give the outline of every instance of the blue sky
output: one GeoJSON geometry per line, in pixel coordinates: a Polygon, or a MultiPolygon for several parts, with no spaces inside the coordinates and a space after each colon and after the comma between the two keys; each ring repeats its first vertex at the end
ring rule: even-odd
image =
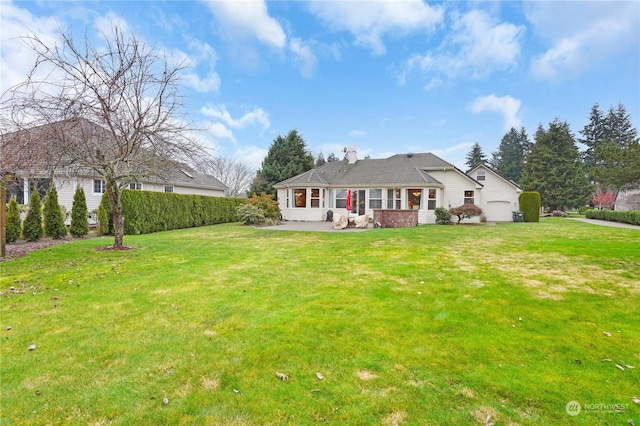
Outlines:
{"type": "Polygon", "coordinates": [[[407,1],[213,1],[136,2],[112,1],[18,2],[0,1],[1,39],[0,93],[23,79],[34,60],[16,37],[31,31],[55,42],[57,27],[70,28],[79,39],[86,33],[92,38],[115,18],[148,45],[189,63],[182,80],[188,115],[197,127],[207,130],[198,135],[220,155],[245,161],[257,170],[274,138],[297,128],[313,153],[340,154],[344,146],[357,145],[360,157],[382,158],[396,153],[432,152],[462,168],[471,146],[477,141],[489,157],[508,128],[525,126],[531,138],[540,122],[545,126],[556,118],[568,121],[576,137],[587,122],[591,107],[597,102],[604,111],[620,102],[626,106],[637,129],[640,115],[640,2],[592,1],[425,2],[407,1]]]}

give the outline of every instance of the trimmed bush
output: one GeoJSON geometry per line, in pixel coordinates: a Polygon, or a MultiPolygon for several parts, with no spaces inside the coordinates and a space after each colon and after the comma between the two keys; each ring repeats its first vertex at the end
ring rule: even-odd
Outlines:
{"type": "Polygon", "coordinates": [[[263,223],[265,222],[265,216],[262,210],[256,206],[248,203],[237,206],[237,210],[239,218],[243,223],[247,225],[263,223]]]}
{"type": "Polygon", "coordinates": [[[82,187],[78,186],[76,189],[73,200],[71,215],[71,220],[70,231],[71,235],[77,238],[87,235],[89,231],[88,224],[88,212],[85,193],[82,187]]]}
{"type": "Polygon", "coordinates": [[[111,204],[110,203],[107,191],[102,196],[100,205],[97,210],[97,218],[98,222],[97,227],[97,231],[98,235],[113,235],[112,214],[111,204]]]}
{"type": "Polygon", "coordinates": [[[58,202],[58,198],[57,191],[52,181],[49,187],[44,205],[44,230],[46,235],[54,239],[60,239],[67,235],[67,229],[64,223],[64,219],[61,208],[58,202]]]}
{"type": "Polygon", "coordinates": [[[482,215],[482,211],[481,208],[472,204],[463,204],[463,205],[449,209],[449,213],[454,216],[457,216],[459,224],[463,219],[469,219],[473,217],[482,215]]]}
{"type": "Polygon", "coordinates": [[[451,214],[446,208],[440,207],[435,208],[436,224],[446,224],[450,223],[451,219],[451,214]]]}
{"type": "Polygon", "coordinates": [[[638,210],[623,211],[605,210],[590,209],[585,212],[585,217],[592,219],[597,219],[630,224],[640,226],[640,211],[638,210]]]}
{"type": "Polygon", "coordinates": [[[11,243],[17,241],[21,234],[21,226],[22,224],[20,216],[20,211],[15,196],[11,198],[7,209],[6,224],[6,242],[11,243]]]}
{"type": "Polygon", "coordinates": [[[520,209],[524,215],[524,222],[539,222],[541,204],[541,200],[539,192],[522,192],[519,197],[519,201],[520,209]]]}
{"type": "Polygon", "coordinates": [[[22,234],[27,241],[36,241],[43,237],[44,233],[42,222],[42,212],[41,199],[37,190],[34,189],[32,192],[26,218],[23,223],[22,234]]]}
{"type": "Polygon", "coordinates": [[[126,235],[144,234],[162,231],[218,224],[238,221],[237,206],[243,203],[245,199],[233,198],[145,191],[124,190],[122,194],[122,212],[125,220],[124,231],[126,235]]]}

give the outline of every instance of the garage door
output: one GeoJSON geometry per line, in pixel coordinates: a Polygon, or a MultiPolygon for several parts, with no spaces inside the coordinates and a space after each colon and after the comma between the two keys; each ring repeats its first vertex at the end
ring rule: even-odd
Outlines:
{"type": "Polygon", "coordinates": [[[506,201],[488,201],[486,209],[484,213],[488,221],[497,222],[512,221],[512,211],[510,202],[506,201]]]}

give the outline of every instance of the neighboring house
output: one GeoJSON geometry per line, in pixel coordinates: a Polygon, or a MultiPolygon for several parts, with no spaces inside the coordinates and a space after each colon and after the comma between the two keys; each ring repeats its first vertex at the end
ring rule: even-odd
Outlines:
{"type": "Polygon", "coordinates": [[[640,210],[640,189],[636,189],[634,190],[618,191],[618,192],[614,201],[614,210],[624,211],[633,210],[640,210]]]}
{"type": "MultiPolygon", "coordinates": [[[[2,176],[10,175],[12,179],[7,184],[7,201],[14,195],[19,204],[28,204],[31,192],[36,188],[43,199],[52,179],[56,187],[60,204],[65,207],[67,211],[71,211],[75,190],[80,185],[84,190],[89,211],[97,209],[101,201],[102,196],[106,189],[106,182],[94,172],[70,167],[63,159],[55,158],[47,152],[51,133],[47,133],[46,125],[42,127],[2,136],[2,176]],[[37,161],[29,161],[29,158],[37,157],[37,161]],[[28,162],[29,166],[22,167],[28,162]]],[[[214,177],[198,172],[184,163],[173,162],[170,171],[163,173],[164,178],[147,178],[130,184],[129,189],[141,190],[212,196],[223,196],[228,188],[214,177]]]]}
{"type": "Polygon", "coordinates": [[[519,210],[518,198],[521,190],[516,184],[503,178],[487,166],[479,166],[469,172],[465,173],[453,165],[430,153],[400,154],[384,159],[357,160],[357,148],[350,146],[345,160],[331,162],[276,184],[277,195],[283,218],[287,220],[304,221],[324,221],[329,210],[336,214],[347,215],[347,190],[352,192],[352,214],[373,216],[373,209],[418,210],[418,224],[435,223],[435,211],[437,207],[452,208],[469,202],[481,207],[488,221],[512,221],[512,211],[519,210]]]}

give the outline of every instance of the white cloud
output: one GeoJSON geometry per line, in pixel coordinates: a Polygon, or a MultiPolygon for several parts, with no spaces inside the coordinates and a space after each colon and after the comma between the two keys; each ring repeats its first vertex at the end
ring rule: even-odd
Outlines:
{"type": "Polygon", "coordinates": [[[467,107],[472,113],[477,114],[487,111],[492,112],[497,112],[502,114],[504,121],[503,130],[507,131],[513,127],[517,129],[521,127],[521,121],[518,116],[521,105],[521,101],[507,95],[508,96],[499,97],[492,94],[488,96],[483,96],[476,99],[467,107]]]}
{"type": "Polygon", "coordinates": [[[636,68],[640,46],[640,8],[637,2],[629,1],[619,1],[615,2],[527,2],[527,18],[540,38],[550,43],[550,47],[543,53],[532,59],[531,72],[536,77],[553,79],[567,72],[577,74],[587,69],[611,62],[612,58],[620,58],[615,61],[619,67],[622,62],[633,61],[636,68]]]}
{"type": "Polygon", "coordinates": [[[302,41],[300,38],[292,38],[289,45],[290,49],[296,56],[296,61],[299,65],[300,70],[303,77],[310,78],[314,73],[318,63],[318,59],[312,51],[311,48],[310,43],[302,41]]]}
{"type": "Polygon", "coordinates": [[[228,111],[225,105],[211,105],[202,108],[200,112],[208,118],[224,122],[229,127],[237,129],[241,129],[252,126],[260,126],[265,130],[269,128],[271,124],[269,118],[268,113],[261,108],[254,108],[253,110],[246,113],[241,117],[235,120],[228,111]]]}
{"type": "Polygon", "coordinates": [[[218,73],[215,71],[217,56],[213,48],[207,43],[192,39],[187,41],[192,55],[188,58],[189,64],[188,68],[184,71],[182,77],[186,84],[195,90],[202,93],[214,92],[218,92],[221,82],[218,73]],[[199,76],[199,71],[204,74],[204,77],[199,76]]]}
{"type": "Polygon", "coordinates": [[[236,141],[232,131],[223,124],[218,122],[208,122],[206,128],[207,134],[211,136],[215,140],[225,140],[223,139],[229,140],[235,143],[236,141]]]}
{"type": "Polygon", "coordinates": [[[366,136],[366,133],[363,131],[353,129],[349,134],[349,136],[354,137],[361,137],[366,136]]]}
{"type": "MultiPolygon", "coordinates": [[[[404,83],[407,73],[415,69],[425,73],[431,73],[442,74],[450,78],[455,78],[466,75],[476,78],[482,78],[497,70],[505,70],[516,65],[521,51],[520,40],[524,33],[524,27],[508,23],[500,23],[487,12],[478,10],[474,10],[462,15],[457,12],[453,12],[450,16],[453,21],[451,34],[445,39],[438,52],[429,52],[423,55],[415,55],[408,60],[402,70],[398,73],[400,85],[404,83]]],[[[432,89],[435,84],[440,84],[436,78],[427,86],[432,89]]]]}
{"type": "Polygon", "coordinates": [[[356,44],[370,48],[375,55],[381,55],[386,53],[386,48],[382,39],[386,35],[400,35],[418,31],[433,31],[438,24],[442,22],[444,13],[442,7],[432,7],[421,0],[412,0],[402,1],[389,0],[385,1],[369,1],[365,2],[353,1],[315,1],[310,4],[310,11],[335,30],[340,31],[348,31],[354,36],[356,44]]]}
{"type": "Polygon", "coordinates": [[[261,167],[262,163],[269,150],[254,146],[243,146],[235,151],[234,156],[239,161],[243,163],[248,165],[252,169],[257,171],[261,167]]]}
{"type": "MultiPolygon", "coordinates": [[[[4,94],[6,90],[24,81],[28,73],[35,64],[36,57],[26,46],[21,38],[28,35],[32,32],[48,45],[52,45],[60,42],[58,29],[61,23],[55,18],[43,18],[35,17],[28,11],[8,2],[4,2],[0,8],[0,18],[2,25],[2,38],[0,42],[0,95],[4,94]]],[[[42,78],[48,75],[51,70],[42,69],[35,77],[42,78]]]]}
{"type": "Polygon", "coordinates": [[[254,38],[264,44],[280,49],[286,47],[286,36],[281,26],[278,21],[271,17],[268,12],[265,0],[249,0],[247,1],[205,1],[205,3],[214,15],[218,21],[224,37],[234,40],[243,40],[247,38],[254,38]]]}

